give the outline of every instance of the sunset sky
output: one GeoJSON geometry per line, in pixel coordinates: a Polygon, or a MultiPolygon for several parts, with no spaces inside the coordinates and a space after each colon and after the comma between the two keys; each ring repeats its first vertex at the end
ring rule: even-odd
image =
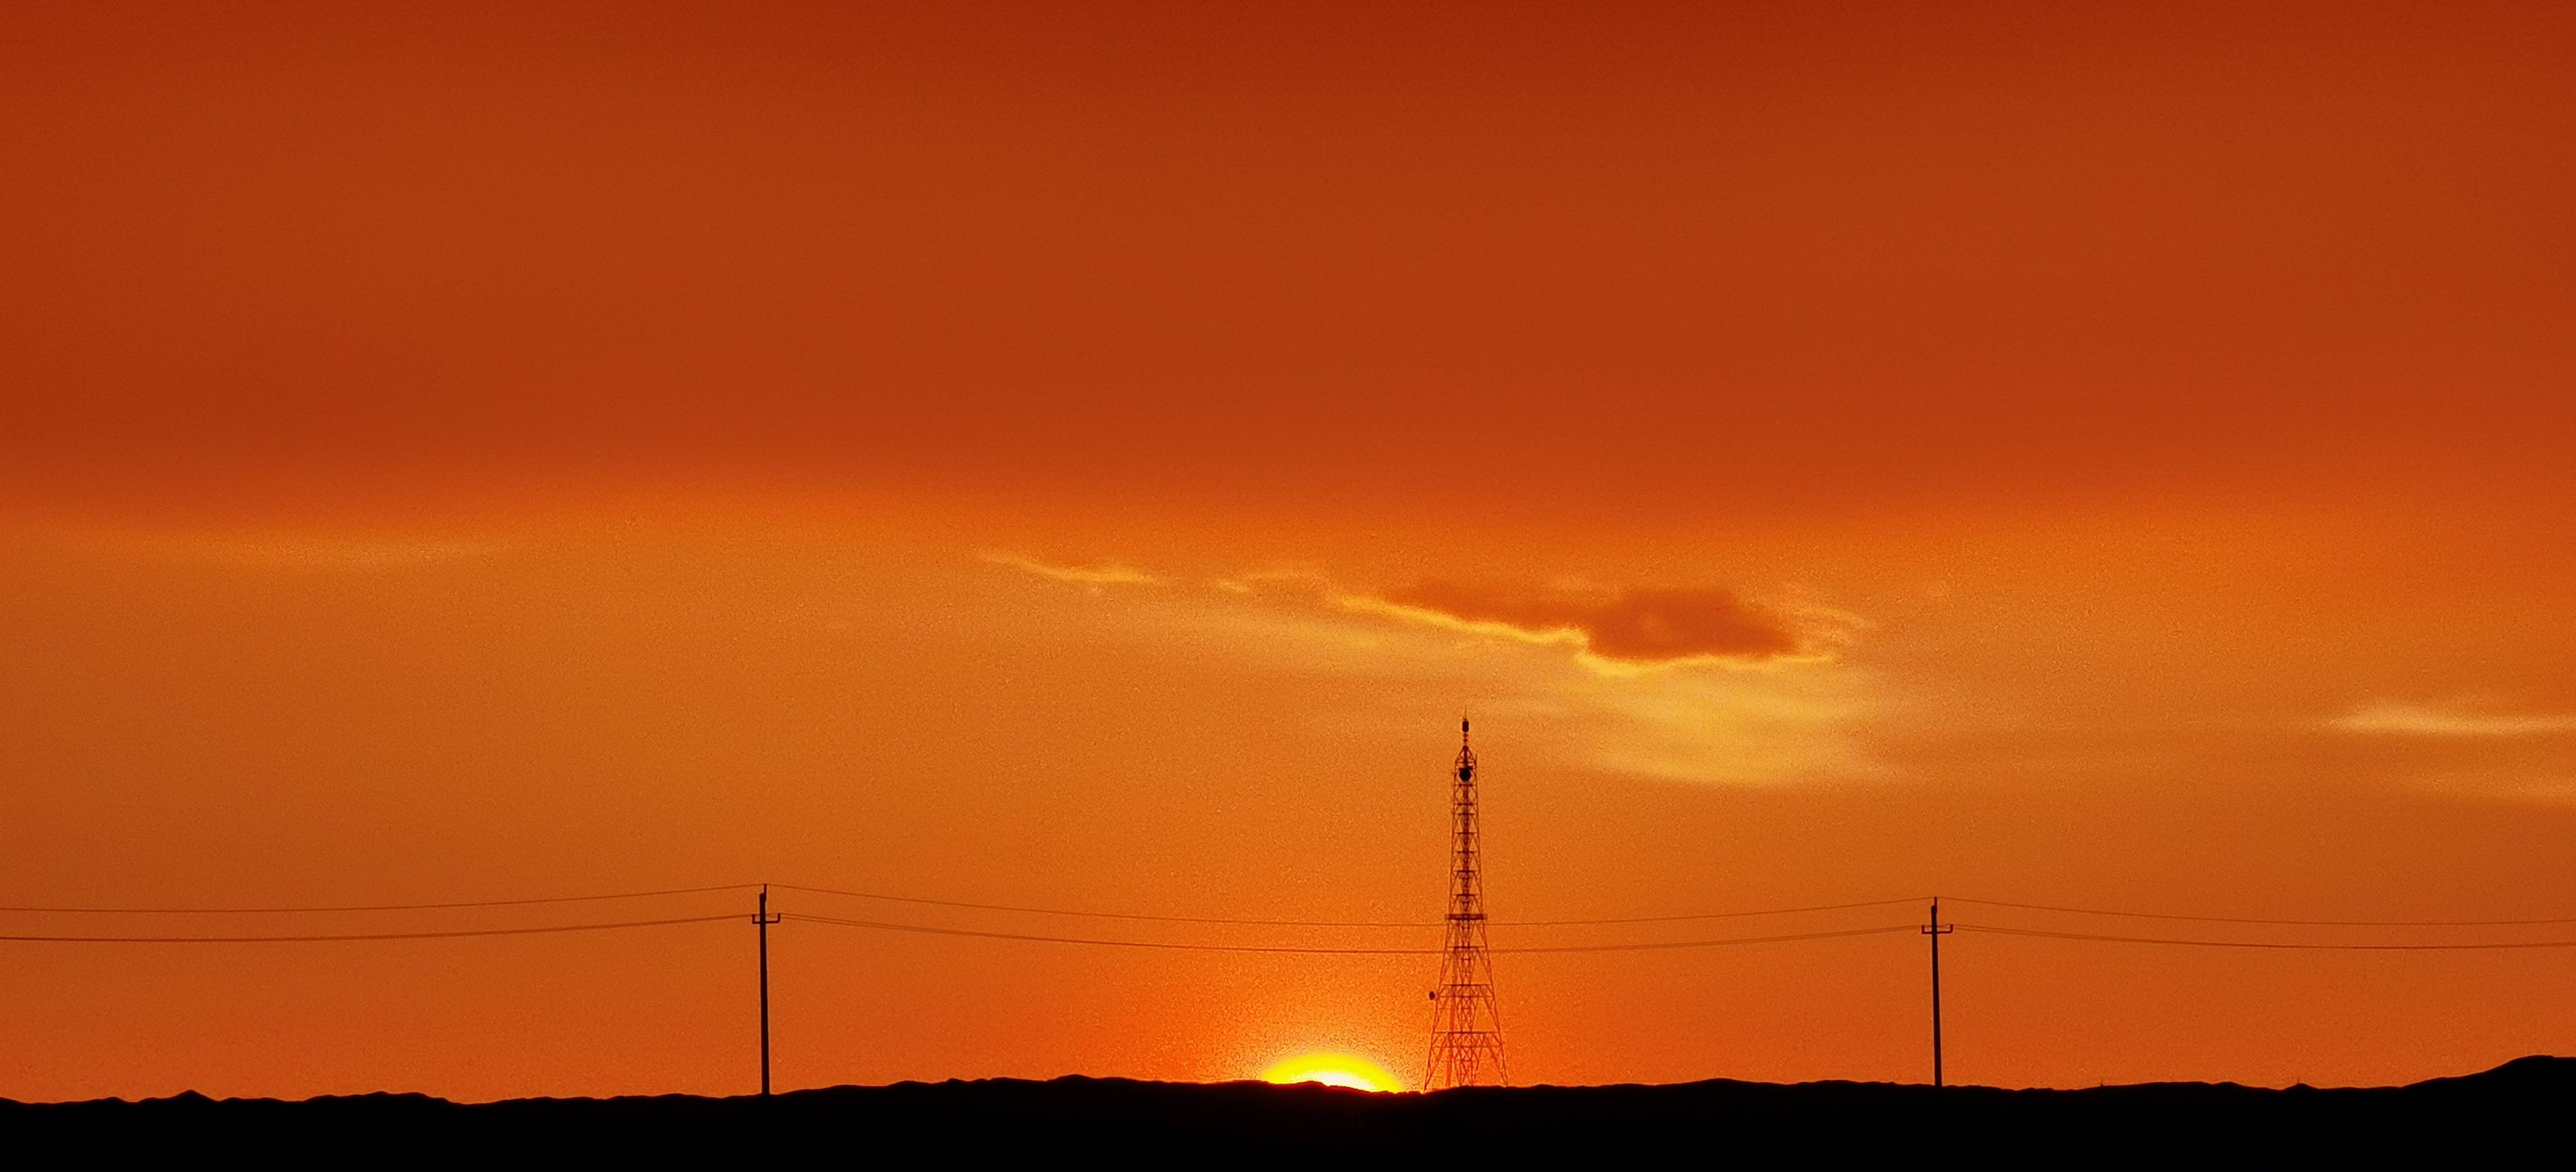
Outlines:
{"type": "MultiPolygon", "coordinates": [[[[118,5],[27,2],[0,11],[0,906],[171,908],[451,902],[773,882],[946,900],[1176,916],[1419,921],[1440,915],[1456,719],[1474,714],[1497,948],[1819,932],[1920,922],[1921,902],[1793,916],[1577,927],[1511,924],[1930,897],[2284,920],[2576,918],[2576,9],[2566,5],[118,5]]],[[[740,914],[734,922],[468,940],[259,945],[0,944],[0,1096],[741,1093],[757,1085],[750,893],[738,890],[596,905],[221,917],[0,912],[0,935],[356,934],[740,914]]],[[[771,935],[779,1085],[1071,1074],[1226,1080],[1327,1051],[1419,1078],[1438,958],[1179,952],[924,935],[789,921],[771,935]]],[[[1987,1084],[2404,1082],[2576,1046],[2576,948],[2363,952],[2200,948],[1961,933],[1942,942],[1949,1078],[1987,1084]]],[[[1514,1082],[1930,1078],[1924,940],[1910,931],[1778,944],[1495,958],[1514,1082]]],[[[1174,942],[1430,948],[1438,929],[1273,928],[1051,917],[779,892],[779,910],[980,931],[1174,942]]],[[[2576,924],[2327,929],[2090,917],[1959,903],[1960,924],[2249,942],[2569,941],[2576,924]]]]}

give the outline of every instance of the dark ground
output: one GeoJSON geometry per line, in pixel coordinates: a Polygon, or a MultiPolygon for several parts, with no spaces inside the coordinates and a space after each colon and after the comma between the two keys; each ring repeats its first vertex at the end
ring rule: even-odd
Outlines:
{"type": "Polygon", "coordinates": [[[84,1163],[125,1155],[242,1157],[347,1163],[727,1160],[793,1163],[984,1163],[997,1156],[1051,1163],[1128,1156],[1253,1164],[1314,1149],[1391,1156],[1566,1157],[1699,1165],[1737,1160],[1838,1164],[1851,1159],[2070,1165],[2150,1162],[2485,1161],[2527,1153],[2532,1162],[2565,1167],[2576,1145],[2576,1059],[2531,1056],[2479,1074],[2387,1088],[2269,1090],[2229,1084],[2167,1083],[2073,1090],[2029,1090],[1833,1082],[1786,1085],[1736,1082],[1454,1091],[1431,1095],[1369,1095],[1314,1086],[1149,1083],[1114,1079],[1001,1080],[803,1090],[769,1099],[674,1096],[455,1103],[419,1095],[381,1094],[304,1100],[174,1098],[25,1105],[0,1099],[0,1152],[15,1158],[61,1154],[84,1163]]]}

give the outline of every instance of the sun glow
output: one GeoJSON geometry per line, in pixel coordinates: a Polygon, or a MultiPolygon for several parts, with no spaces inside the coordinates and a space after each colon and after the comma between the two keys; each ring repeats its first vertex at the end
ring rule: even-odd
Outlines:
{"type": "Polygon", "coordinates": [[[1281,1061],[1265,1070],[1260,1076],[1263,1081],[1276,1084],[1313,1083],[1372,1092],[1385,1092],[1402,1090],[1402,1082],[1381,1066],[1366,1059],[1344,1054],[1310,1054],[1281,1061]]]}

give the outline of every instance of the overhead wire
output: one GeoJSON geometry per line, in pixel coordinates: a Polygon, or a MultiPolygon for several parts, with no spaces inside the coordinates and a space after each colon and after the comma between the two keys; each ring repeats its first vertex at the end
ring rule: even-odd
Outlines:
{"type": "MultiPolygon", "coordinates": [[[[779,883],[770,885],[777,890],[940,907],[1027,914],[1129,921],[1244,926],[1358,928],[1429,928],[1442,926],[1442,920],[1339,920],[1198,916],[1088,910],[963,901],[779,883]]],[[[1497,927],[1539,927],[1609,925],[1786,915],[1876,907],[1922,902],[1922,898],[1901,898],[1782,908],[1717,911],[1648,916],[1529,920],[1490,920],[1497,927]]]]}
{"type": "Polygon", "coordinates": [[[1915,931],[1920,926],[1912,924],[1792,934],[1675,941],[1572,945],[1504,947],[1490,950],[1497,953],[1518,954],[1580,953],[1685,949],[1733,945],[1765,944],[1832,939],[1915,931]]]}
{"type": "Polygon", "coordinates": [[[2454,927],[2533,926],[2576,924],[2576,917],[2509,919],[2395,920],[2307,919],[2240,917],[2101,909],[1944,896],[1944,902],[2067,914],[2198,922],[2285,926],[2352,927],[2454,927]]]}
{"type": "Polygon", "coordinates": [[[1702,912],[1647,916],[1535,920],[1492,920],[1492,925],[1527,927],[1629,924],[1800,914],[1890,906],[1925,902],[1927,897],[1900,898],[1783,908],[1702,912]]]}
{"type": "Polygon", "coordinates": [[[1443,950],[1415,948],[1241,945],[1101,939],[990,931],[815,915],[783,911],[780,918],[785,921],[945,936],[1031,942],[1181,951],[1347,955],[1437,955],[1443,950]]]}
{"type": "MultiPolygon", "coordinates": [[[[967,901],[795,884],[736,883],[594,894],[407,903],[212,907],[0,906],[5,913],[96,915],[231,915],[356,913],[501,908],[643,899],[745,891],[763,887],[792,892],[967,910],[1150,923],[1291,928],[1423,929],[1442,926],[1441,920],[1348,920],[1174,915],[967,901]]],[[[579,925],[413,932],[187,936],[0,934],[0,942],[118,943],[274,943],[455,938],[582,931],[716,921],[734,917],[721,915],[579,925]]],[[[2268,926],[2413,928],[2541,926],[2576,923],[2576,917],[2422,920],[2309,919],[2204,915],[2097,908],[1945,896],[1949,903],[2059,914],[2268,926]]],[[[1359,955],[1431,955],[1442,950],[1375,947],[1192,944],[1001,932],[791,913],[790,919],[884,930],[1025,941],[1183,950],[1359,955]]],[[[2576,947],[2576,941],[2518,941],[2453,943],[2358,943],[2198,940],[1961,924],[1961,930],[2048,939],[2283,950],[2426,951],[2576,947]]],[[[1641,916],[1487,921],[1494,927],[1563,927],[1641,924],[1805,914],[1883,907],[1929,900],[1917,897],[1758,909],[1742,909],[1641,916]]],[[[1499,948],[1496,952],[1521,953],[1634,951],[1833,938],[1900,930],[1893,927],[1828,932],[1674,941],[1499,948]]]]}
{"type": "Polygon", "coordinates": [[[146,914],[169,915],[200,914],[308,914],[466,909],[609,901],[748,890],[762,886],[755,882],[711,886],[581,895],[442,902],[359,905],[238,907],[119,907],[85,906],[78,907],[0,906],[0,913],[76,914],[146,914]]]}
{"type": "Polygon", "coordinates": [[[1373,928],[1404,928],[1437,927],[1441,921],[1318,920],[1191,916],[1070,909],[951,900],[779,883],[771,886],[777,890],[929,906],[1040,915],[1132,921],[1251,926],[1373,928]]]}
{"type": "Polygon", "coordinates": [[[255,936],[128,936],[0,935],[0,942],[119,944],[259,944],[349,942],[473,938],[568,933],[730,921],[744,917],[733,914],[617,922],[445,931],[255,936]]]}
{"type": "MultiPolygon", "coordinates": [[[[1349,947],[1286,945],[1244,945],[1128,940],[1000,932],[885,921],[864,920],[788,912],[782,919],[850,927],[946,936],[1078,945],[1183,951],[1283,954],[1428,956],[1444,954],[1444,948],[1349,947]]],[[[1680,941],[1491,948],[1496,954],[1522,954],[1660,950],[1839,938],[1913,930],[1913,924],[1825,932],[1680,941]]]]}
{"type": "Polygon", "coordinates": [[[2511,950],[2576,947],[2576,940],[2433,943],[2363,943],[2339,942],[2229,941],[2062,932],[1959,923],[1952,926],[1959,931],[2025,937],[2095,942],[2270,950],[2415,951],[2511,950]]]}

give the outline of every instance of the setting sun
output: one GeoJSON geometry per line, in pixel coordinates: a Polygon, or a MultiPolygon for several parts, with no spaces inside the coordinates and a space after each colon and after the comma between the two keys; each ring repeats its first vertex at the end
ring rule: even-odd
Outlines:
{"type": "Polygon", "coordinates": [[[1389,1092],[1403,1089],[1402,1082],[1381,1066],[1366,1059],[1342,1054],[1311,1054],[1284,1060],[1265,1070],[1260,1077],[1263,1081],[1275,1084],[1314,1083],[1372,1092],[1389,1092]]]}

